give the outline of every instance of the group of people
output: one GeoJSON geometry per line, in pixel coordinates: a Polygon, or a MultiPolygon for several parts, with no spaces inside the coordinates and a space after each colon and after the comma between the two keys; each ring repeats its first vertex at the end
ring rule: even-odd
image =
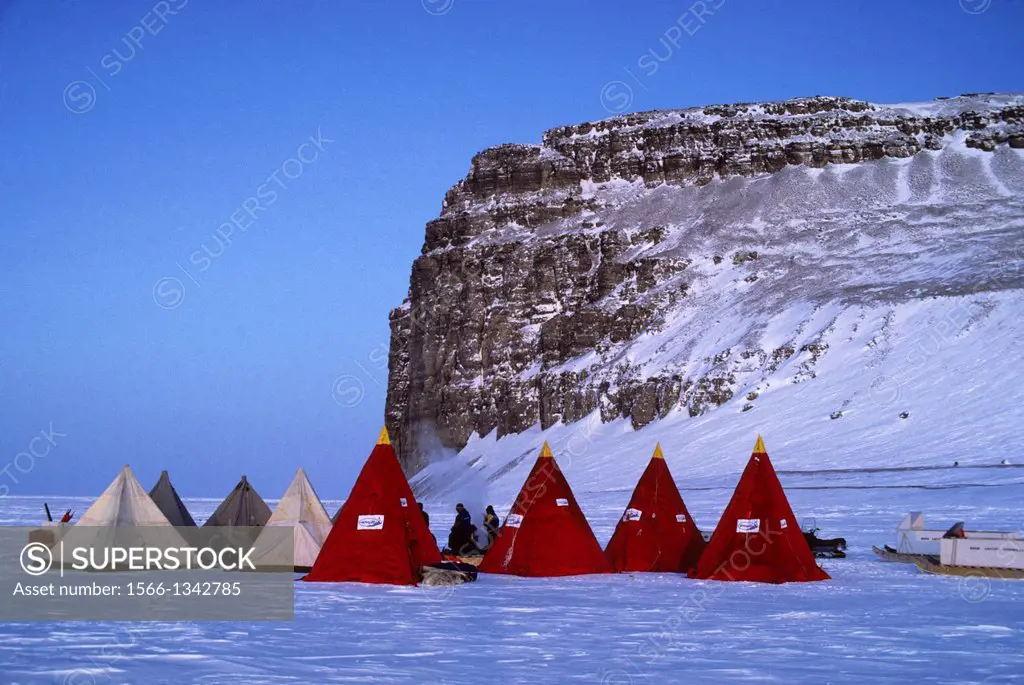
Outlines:
{"type": "MultiPolygon", "coordinates": [[[[456,556],[472,556],[482,554],[491,546],[498,535],[500,527],[500,520],[492,505],[487,505],[483,518],[484,531],[486,535],[486,543],[477,538],[478,527],[472,522],[472,516],[468,510],[462,503],[457,503],[455,510],[455,520],[450,530],[447,547],[447,552],[456,556]]],[[[429,527],[429,516],[425,510],[422,503],[419,504],[424,520],[429,527]]]]}

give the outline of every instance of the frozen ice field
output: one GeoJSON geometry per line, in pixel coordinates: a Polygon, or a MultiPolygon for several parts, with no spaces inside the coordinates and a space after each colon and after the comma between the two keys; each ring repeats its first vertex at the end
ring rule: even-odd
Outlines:
{"type": "MultiPolygon", "coordinates": [[[[848,559],[822,561],[832,582],[776,586],[696,581],[673,575],[640,574],[541,579],[481,576],[479,582],[454,588],[401,588],[381,586],[297,584],[294,623],[0,624],[0,683],[84,685],[126,683],[563,683],[897,682],[1024,683],[1024,582],[927,576],[911,566],[881,562],[871,551],[871,544],[894,543],[894,527],[908,510],[923,510],[935,528],[963,519],[972,527],[1012,530],[1024,527],[1024,467],[832,473],[782,473],[781,478],[802,526],[815,522],[826,536],[846,536],[850,546],[848,559]]],[[[702,528],[711,528],[730,497],[735,478],[711,477],[681,485],[688,507],[702,528]]],[[[632,488],[576,493],[602,544],[608,540],[632,488]]],[[[38,524],[44,499],[55,509],[85,510],[85,498],[15,497],[0,500],[0,525],[38,524]]],[[[427,502],[436,536],[444,540],[453,502],[427,502]]],[[[199,520],[210,514],[218,502],[213,500],[185,500],[199,520]]],[[[340,503],[327,501],[331,514],[340,503]]]]}

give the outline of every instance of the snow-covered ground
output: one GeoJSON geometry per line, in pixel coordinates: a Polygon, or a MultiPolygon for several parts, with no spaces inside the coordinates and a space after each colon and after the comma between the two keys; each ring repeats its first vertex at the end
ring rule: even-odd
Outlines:
{"type": "MultiPolygon", "coordinates": [[[[296,619],[290,623],[0,624],[0,684],[111,685],[125,683],[557,683],[899,682],[1024,683],[1024,582],[927,576],[910,566],[879,561],[870,545],[896,542],[894,528],[909,510],[922,510],[935,528],[963,519],[972,529],[1024,529],[1024,476],[1018,382],[1020,289],[831,311],[810,309],[808,332],[828,330],[834,347],[816,365],[816,378],[804,378],[799,357],[784,363],[769,385],[756,376],[726,405],[696,418],[681,410],[635,431],[627,420],[602,423],[597,413],[581,421],[502,437],[474,437],[458,455],[432,464],[412,480],[440,540],[445,540],[455,501],[463,501],[477,517],[487,503],[506,513],[546,438],[602,544],[607,540],[658,440],[697,524],[710,530],[722,512],[760,431],[799,520],[850,542],[848,559],[823,561],[831,582],[780,586],[696,581],[673,575],[625,575],[536,580],[482,576],[477,583],[448,589],[296,584],[296,619]],[[760,392],[753,409],[742,411],[752,390],[760,392]]],[[[85,497],[0,498],[0,525],[35,525],[47,500],[54,511],[86,509],[85,497]]],[[[185,500],[199,522],[214,511],[218,500],[185,500]]],[[[314,483],[321,495],[345,495],[351,483],[314,483]]],[[[328,499],[331,514],[341,504],[328,499]]]]}
{"type": "MultiPolygon", "coordinates": [[[[827,536],[844,535],[851,546],[848,559],[822,561],[832,582],[776,586],[696,581],[673,575],[640,574],[541,579],[480,576],[479,582],[450,589],[297,584],[294,623],[0,624],[0,682],[99,685],[118,683],[530,683],[589,682],[602,684],[767,682],[788,683],[907,682],[1024,683],[1024,582],[927,576],[908,565],[881,562],[870,551],[871,544],[894,543],[894,527],[908,510],[923,510],[935,528],[963,519],[972,527],[1011,530],[1024,527],[1024,467],[963,467],[895,471],[781,474],[794,509],[803,526],[815,522],[827,536]]],[[[687,478],[674,467],[689,509],[702,528],[710,528],[725,507],[738,474],[687,478]]],[[[620,489],[589,490],[577,486],[577,495],[601,543],[607,542],[633,487],[624,477],[620,489]]],[[[0,499],[0,525],[38,523],[43,498],[0,499]]],[[[454,500],[427,500],[436,536],[444,538],[454,500]]],[[[214,500],[187,500],[199,521],[214,510],[214,500]]],[[[48,497],[51,507],[84,509],[85,499],[48,497]]],[[[639,473],[647,455],[624,468],[639,473]]],[[[570,483],[577,485],[572,471],[582,470],[567,463],[570,483]]]]}

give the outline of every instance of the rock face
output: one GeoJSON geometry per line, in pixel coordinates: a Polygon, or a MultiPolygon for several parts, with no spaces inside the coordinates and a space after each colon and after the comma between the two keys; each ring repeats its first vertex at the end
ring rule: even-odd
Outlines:
{"type": "Polygon", "coordinates": [[[742,394],[753,409],[761,388],[775,382],[814,382],[820,361],[833,352],[827,344],[791,344],[809,325],[828,329],[829,319],[848,306],[1021,287],[1019,239],[1024,208],[1024,96],[988,94],[903,105],[883,105],[832,97],[642,113],[549,130],[540,145],[501,145],[475,155],[468,175],[447,192],[440,217],[428,223],[422,254],[413,264],[408,299],[391,313],[391,339],[386,416],[408,473],[465,445],[472,435],[517,433],[537,424],[572,423],[598,411],[602,421],[627,418],[636,430],[674,410],[698,416],[742,394]],[[952,265],[948,270],[923,268],[937,261],[952,265]]]}

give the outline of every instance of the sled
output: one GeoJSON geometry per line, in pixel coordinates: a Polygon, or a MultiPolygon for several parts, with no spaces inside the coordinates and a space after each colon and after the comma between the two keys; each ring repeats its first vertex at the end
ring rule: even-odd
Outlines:
{"type": "Polygon", "coordinates": [[[919,512],[912,512],[906,515],[896,530],[897,534],[897,546],[895,550],[898,554],[916,555],[939,556],[942,540],[952,537],[965,538],[1004,539],[1012,539],[1020,537],[1018,532],[965,530],[963,522],[956,522],[951,528],[944,530],[931,530],[925,529],[924,515],[919,512]]]}
{"type": "Polygon", "coordinates": [[[888,545],[883,545],[882,549],[876,546],[872,546],[873,551],[884,560],[892,562],[903,563],[914,563],[920,560],[930,561],[938,563],[938,555],[908,553],[900,552],[888,545]]]}
{"type": "Polygon", "coordinates": [[[420,568],[420,582],[426,586],[451,586],[476,581],[477,577],[476,565],[453,561],[443,561],[436,564],[427,565],[420,568]]]}
{"type": "Polygon", "coordinates": [[[57,522],[53,519],[48,503],[44,503],[44,508],[47,520],[42,523],[42,528],[30,530],[28,534],[28,542],[45,544],[48,547],[53,548],[64,533],[64,527],[69,525],[74,516],[74,512],[69,508],[57,522]]]}
{"type": "Polygon", "coordinates": [[[915,563],[920,570],[932,574],[963,577],[982,577],[1002,579],[1024,579],[1024,569],[1008,568],[963,566],[942,564],[929,559],[916,559],[915,563]]]}
{"type": "Polygon", "coordinates": [[[460,556],[452,554],[446,548],[442,553],[442,562],[452,562],[470,565],[474,567],[479,566],[483,559],[483,555],[470,555],[460,556]]]}
{"type": "Polygon", "coordinates": [[[973,568],[1000,569],[1015,572],[1024,572],[1024,540],[1017,533],[1018,537],[981,538],[977,537],[951,537],[940,540],[940,563],[944,566],[973,568]]]}

